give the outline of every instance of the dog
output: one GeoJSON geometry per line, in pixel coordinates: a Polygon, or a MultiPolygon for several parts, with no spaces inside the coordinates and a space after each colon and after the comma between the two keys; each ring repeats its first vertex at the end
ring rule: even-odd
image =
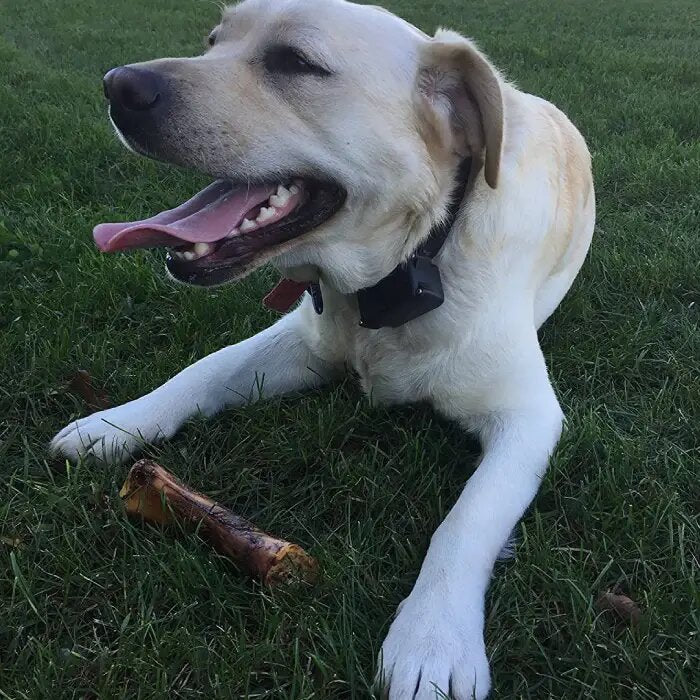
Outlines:
{"type": "Polygon", "coordinates": [[[169,246],[166,268],[175,280],[202,286],[224,284],[272,261],[286,280],[278,292],[290,304],[309,283],[311,293],[273,325],[253,337],[203,358],[142,398],[72,422],[53,439],[52,450],[70,459],[91,457],[121,463],[144,443],[171,437],[193,414],[213,415],[227,407],[322,385],[352,368],[371,400],[388,403],[425,401],[480,439],[483,455],[452,509],[433,535],[414,588],[400,606],[382,647],[376,674],[390,700],[487,697],[491,681],[484,641],[484,597],[496,558],[537,491],[562,430],[563,414],[549,379],[536,332],[565,296],[588,254],[594,226],[595,201],[590,158],[584,139],[564,114],[546,100],[520,91],[506,80],[470,39],[441,28],[431,37],[384,9],[335,0],[247,0],[224,11],[203,55],[150,61],[113,69],[103,79],[112,121],[123,144],[139,154],[205,172],[217,180],[187,203],[143,221],[98,225],[93,233],[99,249],[109,252],[140,247],[169,246]]]}

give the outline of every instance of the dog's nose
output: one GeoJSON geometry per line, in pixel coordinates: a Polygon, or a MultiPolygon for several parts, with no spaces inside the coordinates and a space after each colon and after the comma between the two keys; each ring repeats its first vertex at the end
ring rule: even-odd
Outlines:
{"type": "Polygon", "coordinates": [[[157,73],[146,69],[123,66],[111,70],[103,77],[103,85],[105,97],[113,104],[132,111],[143,111],[153,108],[160,98],[163,88],[163,78],[157,73]]]}

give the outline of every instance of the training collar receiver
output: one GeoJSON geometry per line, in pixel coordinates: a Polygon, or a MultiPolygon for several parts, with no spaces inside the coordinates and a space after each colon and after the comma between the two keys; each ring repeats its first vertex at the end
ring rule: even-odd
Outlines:
{"type": "Polygon", "coordinates": [[[444,296],[439,268],[435,265],[430,257],[416,252],[406,263],[400,265],[375,285],[358,291],[357,296],[360,319],[360,326],[371,329],[386,327],[396,328],[437,308],[444,302],[444,296]]]}

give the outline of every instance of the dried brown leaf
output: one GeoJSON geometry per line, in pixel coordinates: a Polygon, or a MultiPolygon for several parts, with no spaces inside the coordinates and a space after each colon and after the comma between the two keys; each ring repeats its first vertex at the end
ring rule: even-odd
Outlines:
{"type": "Polygon", "coordinates": [[[107,395],[103,391],[96,388],[90,374],[85,370],[78,370],[69,382],[68,387],[73,393],[83,399],[89,409],[96,411],[105,409],[111,406],[111,402],[107,395]]]}
{"type": "Polygon", "coordinates": [[[642,613],[637,603],[627,596],[609,591],[601,594],[596,602],[596,607],[599,612],[611,612],[615,613],[619,620],[630,626],[637,626],[641,620],[642,613]]]}

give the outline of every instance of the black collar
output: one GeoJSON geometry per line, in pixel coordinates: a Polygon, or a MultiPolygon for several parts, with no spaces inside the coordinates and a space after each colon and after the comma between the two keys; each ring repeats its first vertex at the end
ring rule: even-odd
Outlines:
{"type": "MultiPolygon", "coordinates": [[[[358,307],[360,315],[360,326],[371,329],[386,327],[398,327],[439,307],[445,301],[439,269],[432,261],[444,244],[454,224],[465,195],[472,164],[471,158],[466,158],[460,164],[457,174],[457,183],[452,193],[446,217],[442,222],[433,226],[425,242],[417,248],[407,262],[401,264],[372,287],[362,289],[357,292],[358,307]]],[[[313,282],[308,288],[316,313],[321,314],[323,310],[323,302],[320,285],[313,282]]]]}

